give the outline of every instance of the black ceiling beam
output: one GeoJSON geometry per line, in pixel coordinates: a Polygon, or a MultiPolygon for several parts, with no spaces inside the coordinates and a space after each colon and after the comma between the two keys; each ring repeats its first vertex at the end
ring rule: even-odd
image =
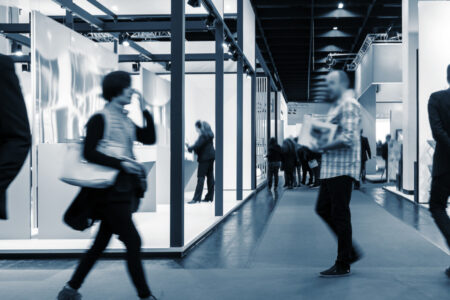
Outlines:
{"type": "Polygon", "coordinates": [[[31,47],[31,43],[30,38],[27,37],[20,34],[12,33],[3,33],[3,36],[6,38],[16,42],[22,45],[27,47],[31,47]]]}
{"type": "MultiPolygon", "coordinates": [[[[105,22],[102,29],[102,32],[150,32],[171,31],[171,21],[122,21],[117,23],[111,22],[105,22]]],[[[30,33],[30,24],[26,23],[19,23],[15,24],[7,23],[0,23],[0,32],[11,33],[30,33]]],[[[190,32],[199,31],[208,31],[204,21],[186,21],[186,31],[190,32]]],[[[73,30],[80,33],[87,33],[92,32],[92,25],[85,23],[74,23],[73,30]]]]}
{"type": "Polygon", "coordinates": [[[87,1],[106,14],[116,20],[117,19],[117,15],[102,4],[99,2],[95,0],[87,0],[87,1]]]}
{"type": "MultiPolygon", "coordinates": [[[[93,16],[83,9],[75,4],[70,0],[52,0],[60,5],[65,9],[70,11],[74,14],[78,16],[87,22],[91,24],[101,31],[103,28],[105,23],[100,19],[93,16]]],[[[134,49],[140,53],[148,59],[151,60],[153,59],[153,54],[133,41],[129,40],[130,47],[134,49]]],[[[111,35],[112,35],[119,40],[119,33],[112,32],[111,35]]]]}
{"type": "Polygon", "coordinates": [[[267,49],[267,53],[272,64],[273,69],[275,74],[274,77],[278,79],[281,90],[284,96],[286,101],[288,101],[288,98],[283,86],[283,85],[275,63],[273,57],[270,47],[265,37],[265,33],[259,17],[259,14],[255,5],[255,1],[254,0],[250,0],[250,2],[252,6],[254,11],[256,24],[260,33],[263,42],[266,49],[267,49]]]}
{"type": "Polygon", "coordinates": [[[91,24],[99,30],[101,30],[104,25],[104,22],[98,18],[92,15],[88,12],[72,2],[72,0],[53,0],[53,2],[55,2],[61,6],[62,8],[70,11],[82,19],[86,22],[91,24]]]}

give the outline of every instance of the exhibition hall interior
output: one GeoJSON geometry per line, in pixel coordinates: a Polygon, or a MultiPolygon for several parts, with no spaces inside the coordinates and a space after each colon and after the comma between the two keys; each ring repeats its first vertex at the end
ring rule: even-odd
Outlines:
{"type": "Polygon", "coordinates": [[[450,299],[450,224],[448,204],[450,189],[450,1],[405,0],[0,0],[0,295],[1,300],[74,299],[199,299],[284,299],[327,300],[450,299]]]}

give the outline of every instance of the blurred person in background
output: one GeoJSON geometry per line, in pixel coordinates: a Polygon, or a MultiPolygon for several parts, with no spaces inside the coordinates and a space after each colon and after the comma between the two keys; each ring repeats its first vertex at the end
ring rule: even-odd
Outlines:
{"type": "Polygon", "coordinates": [[[359,180],[355,182],[355,189],[359,189],[360,188],[361,180],[364,184],[366,180],[366,162],[370,159],[372,158],[371,150],[370,147],[369,142],[367,137],[363,136],[363,131],[361,128],[361,171],[360,180],[359,180]]]}
{"type": "Polygon", "coordinates": [[[281,166],[282,156],[282,150],[280,146],[277,142],[275,138],[271,137],[269,141],[267,158],[268,162],[268,189],[270,190],[272,187],[272,183],[274,183],[274,189],[276,190],[278,186],[279,178],[279,171],[281,166]]]}
{"type": "Polygon", "coordinates": [[[386,178],[388,181],[388,174],[389,166],[388,162],[389,158],[389,145],[391,140],[391,136],[389,133],[387,136],[386,134],[386,139],[385,143],[382,144],[381,149],[381,156],[385,163],[385,168],[383,173],[386,173],[386,178]]]}
{"type": "Polygon", "coordinates": [[[207,180],[207,187],[208,191],[203,202],[212,202],[214,195],[214,187],[215,183],[214,176],[214,163],[215,159],[214,138],[214,134],[211,129],[210,125],[206,122],[198,120],[195,124],[195,128],[199,136],[196,142],[192,146],[186,145],[189,152],[195,152],[198,161],[197,180],[197,185],[193,199],[187,203],[192,204],[197,203],[202,201],[202,195],[206,176],[207,180]]]}
{"type": "Polygon", "coordinates": [[[296,160],[296,156],[295,147],[291,139],[285,139],[282,146],[282,168],[284,172],[285,184],[285,188],[286,186],[289,190],[293,188],[294,180],[293,176],[295,171],[296,160]]]}
{"type": "Polygon", "coordinates": [[[359,179],[361,167],[361,145],[360,138],[361,116],[361,106],[355,98],[354,93],[350,88],[350,81],[347,74],[343,71],[332,71],[327,76],[326,80],[328,87],[330,107],[327,118],[327,122],[337,125],[336,136],[332,142],[321,145],[313,145],[311,149],[313,152],[322,153],[322,159],[320,173],[321,184],[316,205],[316,212],[330,228],[337,238],[338,246],[337,257],[333,266],[319,274],[323,277],[336,277],[347,276],[351,274],[350,265],[360,259],[362,255],[352,241],[352,230],[350,204],[353,187],[353,181],[359,179]]]}
{"type": "MultiPolygon", "coordinates": [[[[430,205],[429,209],[435,222],[445,239],[450,249],[450,219],[447,213],[447,205],[450,194],[450,88],[448,89],[433,93],[430,97],[428,104],[428,108],[429,120],[433,137],[436,142],[435,150],[433,159],[432,178],[430,198],[430,205]]],[[[447,81],[450,86],[450,64],[447,68],[447,81]]],[[[445,273],[450,279],[450,266],[445,273]]]]}
{"type": "Polygon", "coordinates": [[[13,61],[7,56],[0,54],[0,89],[1,93],[0,100],[0,219],[8,219],[6,200],[6,192],[8,187],[20,171],[28,154],[31,143],[31,136],[29,123],[25,104],[18,78],[15,72],[13,61]]]}

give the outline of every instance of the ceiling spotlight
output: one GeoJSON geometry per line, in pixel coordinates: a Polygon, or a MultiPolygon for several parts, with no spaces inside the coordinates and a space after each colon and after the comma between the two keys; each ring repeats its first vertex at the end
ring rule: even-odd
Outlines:
{"type": "Polygon", "coordinates": [[[206,27],[209,29],[213,27],[214,26],[215,18],[214,16],[210,14],[205,21],[206,27]]]}
{"type": "Polygon", "coordinates": [[[334,29],[332,30],[338,30],[338,27],[336,26],[332,28],[334,29]]]}
{"type": "Polygon", "coordinates": [[[338,5],[338,9],[340,9],[344,8],[344,3],[343,2],[339,2],[338,5]]]}
{"type": "Polygon", "coordinates": [[[123,46],[128,47],[130,46],[130,44],[128,40],[124,40],[122,44],[123,46]]]}
{"type": "Polygon", "coordinates": [[[13,55],[18,56],[22,56],[24,55],[22,49],[22,45],[17,43],[18,42],[13,41],[11,47],[11,51],[13,55]]]}
{"type": "Polygon", "coordinates": [[[188,4],[193,7],[200,7],[200,1],[198,0],[188,0],[188,4]]]}
{"type": "Polygon", "coordinates": [[[169,72],[171,71],[171,62],[167,62],[165,65],[165,70],[169,72]]]}
{"type": "Polygon", "coordinates": [[[141,63],[137,62],[132,64],[132,68],[133,72],[139,72],[140,70],[140,64],[141,63]]]}

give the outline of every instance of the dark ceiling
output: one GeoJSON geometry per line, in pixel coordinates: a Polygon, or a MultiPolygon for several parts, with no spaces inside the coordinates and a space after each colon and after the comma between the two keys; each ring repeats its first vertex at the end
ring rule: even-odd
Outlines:
{"type": "MultiPolygon", "coordinates": [[[[321,95],[320,86],[323,80],[320,76],[327,73],[325,59],[329,53],[357,53],[368,33],[384,33],[395,34],[401,32],[401,17],[402,13],[401,0],[355,0],[351,1],[321,0],[251,0],[256,12],[257,22],[257,43],[267,63],[273,72],[278,72],[282,84],[288,101],[310,101],[319,100],[321,95]],[[310,94],[308,98],[308,77],[311,31],[312,23],[314,27],[313,42],[312,70],[310,84],[310,94]],[[342,9],[337,8],[340,1],[345,5],[342,9]]],[[[338,61],[334,68],[342,69],[347,61],[338,61]]]]}

